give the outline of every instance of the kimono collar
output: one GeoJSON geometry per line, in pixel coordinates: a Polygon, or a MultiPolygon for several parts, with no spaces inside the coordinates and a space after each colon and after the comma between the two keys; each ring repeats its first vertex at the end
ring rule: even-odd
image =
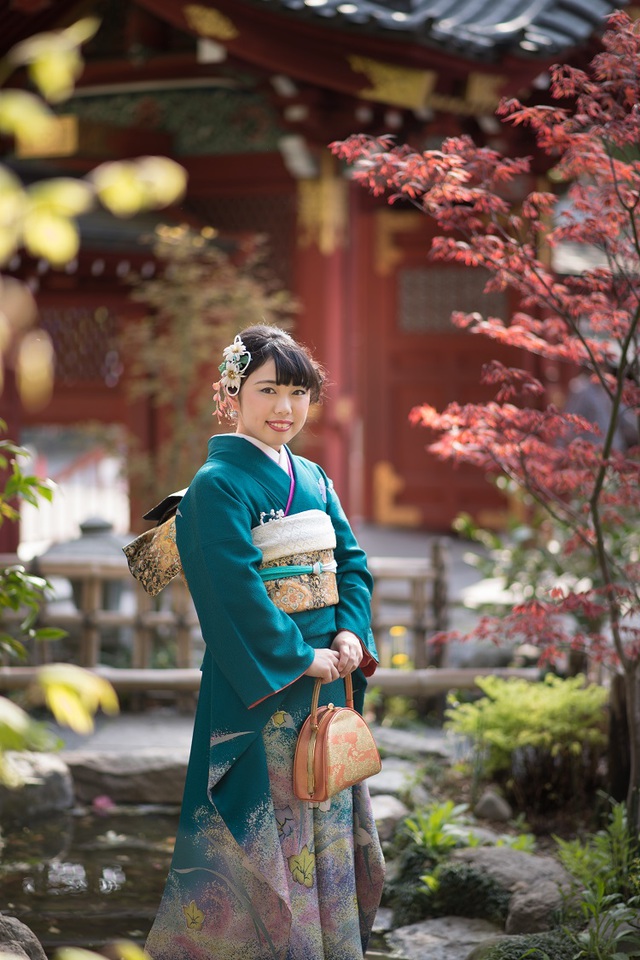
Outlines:
{"type": "Polygon", "coordinates": [[[279,451],[278,451],[259,440],[241,433],[236,433],[229,435],[247,440],[255,446],[281,467],[287,474],[291,475],[290,468],[290,461],[284,443],[279,451]]]}
{"type": "Polygon", "coordinates": [[[249,475],[251,479],[264,487],[266,491],[282,500],[282,508],[285,515],[289,512],[294,494],[296,482],[293,460],[287,446],[282,448],[288,462],[288,468],[283,469],[278,461],[266,454],[246,437],[234,434],[224,434],[211,437],[208,446],[209,454],[207,459],[222,461],[228,464],[230,468],[241,470],[249,475]]]}

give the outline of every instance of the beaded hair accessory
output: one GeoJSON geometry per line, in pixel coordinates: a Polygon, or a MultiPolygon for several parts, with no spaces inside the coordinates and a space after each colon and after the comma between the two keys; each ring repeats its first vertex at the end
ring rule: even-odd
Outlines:
{"type": "Polygon", "coordinates": [[[251,355],[242,342],[240,335],[236,335],[232,344],[223,350],[223,361],[218,368],[221,375],[220,380],[213,383],[214,412],[220,422],[223,416],[230,420],[233,410],[229,398],[237,395],[240,389],[242,379],[246,373],[246,369],[251,360],[251,355]]]}

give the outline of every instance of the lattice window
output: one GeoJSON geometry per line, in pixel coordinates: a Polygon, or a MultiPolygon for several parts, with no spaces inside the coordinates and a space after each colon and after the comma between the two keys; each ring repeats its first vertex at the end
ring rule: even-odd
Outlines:
{"type": "Polygon", "coordinates": [[[484,316],[491,315],[506,318],[507,300],[503,293],[484,294],[483,290],[488,277],[487,271],[473,268],[449,268],[437,266],[406,268],[399,271],[399,298],[398,321],[401,331],[409,333],[457,332],[457,328],[453,326],[450,319],[453,311],[471,312],[477,311],[484,316]]]}
{"type": "Polygon", "coordinates": [[[40,311],[41,324],[52,337],[56,358],[56,381],[68,385],[83,381],[101,382],[104,386],[112,388],[118,385],[122,372],[122,364],[117,343],[117,323],[115,315],[103,305],[94,309],[82,306],[49,307],[45,306],[40,311]]]}
{"type": "Polygon", "coordinates": [[[268,248],[267,266],[271,269],[280,283],[287,289],[291,289],[295,230],[295,196],[286,194],[261,195],[238,195],[193,201],[188,205],[198,217],[224,233],[239,233],[260,234],[266,236],[268,248]]]}

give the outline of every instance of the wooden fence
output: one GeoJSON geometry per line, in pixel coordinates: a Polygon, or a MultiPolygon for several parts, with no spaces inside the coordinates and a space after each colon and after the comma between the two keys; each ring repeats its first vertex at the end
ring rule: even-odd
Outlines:
{"type": "MultiPolygon", "coordinates": [[[[38,666],[55,661],[72,662],[106,676],[119,692],[172,692],[178,700],[199,688],[200,676],[199,666],[204,648],[194,607],[185,584],[177,578],[156,598],[150,598],[131,577],[124,558],[101,560],[39,560],[34,569],[59,588],[53,598],[43,605],[38,625],[61,628],[69,633],[63,641],[34,643],[28,651],[28,663],[17,666],[5,659],[0,667],[0,691],[24,688],[32,682],[38,666]]],[[[463,669],[440,668],[438,658],[429,651],[428,638],[447,627],[448,608],[448,562],[443,544],[435,539],[430,558],[369,558],[369,564],[375,583],[372,605],[372,626],[381,655],[381,664],[374,681],[384,694],[401,693],[422,698],[457,687],[474,687],[474,677],[485,673],[536,677],[535,670],[463,669]],[[393,669],[392,662],[400,642],[410,669],[393,669]]],[[[0,557],[2,565],[15,558],[0,557]]]]}

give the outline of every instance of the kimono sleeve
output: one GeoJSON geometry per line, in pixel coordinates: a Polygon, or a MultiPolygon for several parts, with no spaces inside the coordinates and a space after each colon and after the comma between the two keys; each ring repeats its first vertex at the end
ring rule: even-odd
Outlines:
{"type": "Polygon", "coordinates": [[[292,619],[272,602],[258,573],[261,553],[251,540],[251,514],[240,493],[219,483],[205,471],[194,479],[176,517],[176,539],[187,581],[199,618],[204,640],[217,666],[247,708],[255,706],[267,697],[291,684],[302,675],[313,661],[314,651],[304,640],[299,629],[292,619]]]}
{"type": "Polygon", "coordinates": [[[336,631],[349,630],[360,638],[363,647],[364,657],[360,667],[365,676],[369,676],[374,672],[378,662],[378,656],[370,624],[371,620],[371,597],[373,589],[373,578],[367,567],[366,555],[358,543],[348,521],[332,483],[324,474],[327,491],[327,511],[332,521],[336,535],[335,558],[338,566],[337,579],[339,602],[336,612],[336,631]]]}

